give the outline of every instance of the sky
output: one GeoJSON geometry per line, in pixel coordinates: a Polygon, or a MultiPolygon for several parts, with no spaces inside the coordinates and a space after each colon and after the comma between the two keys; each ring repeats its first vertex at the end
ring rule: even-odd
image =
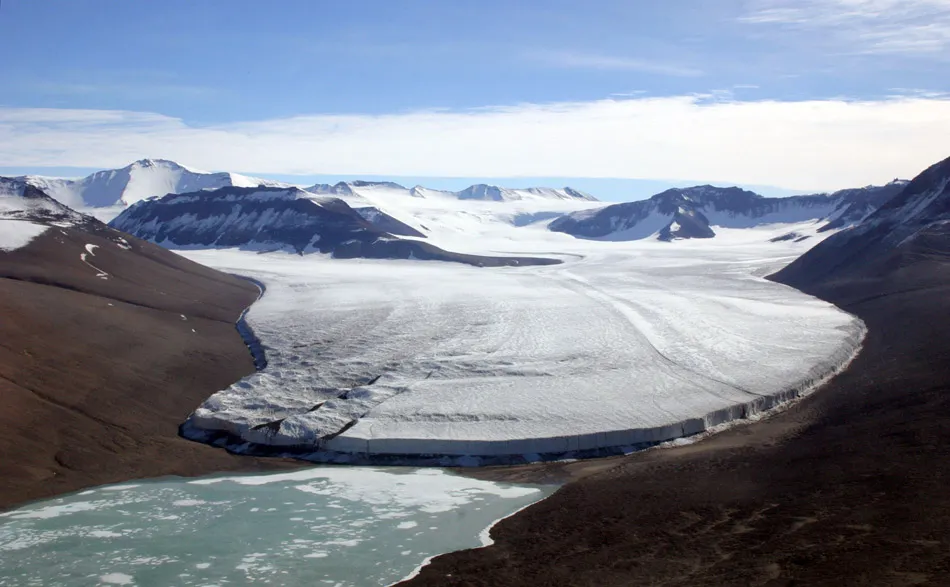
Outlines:
{"type": "Polygon", "coordinates": [[[950,0],[519,0],[284,0],[277,2],[234,0],[123,2],[112,0],[0,0],[0,174],[78,175],[144,158],[168,158],[196,168],[233,171],[305,183],[358,178],[394,180],[457,189],[481,179],[510,186],[571,185],[612,200],[644,198],[665,186],[705,183],[754,187],[767,195],[834,190],[910,177],[950,153],[950,0]]]}

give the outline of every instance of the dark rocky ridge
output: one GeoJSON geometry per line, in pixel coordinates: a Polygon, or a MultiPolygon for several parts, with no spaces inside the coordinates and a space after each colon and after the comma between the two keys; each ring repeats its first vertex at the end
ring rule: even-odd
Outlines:
{"type": "Polygon", "coordinates": [[[160,198],[139,202],[124,211],[109,224],[139,237],[168,247],[207,248],[241,248],[255,250],[286,250],[301,254],[316,252],[332,254],[336,258],[404,259],[448,261],[486,267],[556,264],[559,260],[528,257],[494,257],[453,253],[425,242],[403,239],[370,223],[341,199],[319,198],[296,188],[243,188],[227,187],[185,194],[170,194],[160,198]]]}
{"type": "Polygon", "coordinates": [[[863,188],[845,189],[829,195],[840,200],[838,207],[840,213],[832,220],[818,230],[819,232],[851,226],[861,221],[901,192],[909,182],[897,179],[883,186],[868,186],[863,188]]]}
{"type": "Polygon", "coordinates": [[[807,291],[817,288],[833,287],[838,283],[855,283],[893,274],[902,268],[950,250],[950,158],[930,167],[906,185],[900,193],[885,203],[858,225],[832,236],[794,261],[775,276],[777,280],[807,291]]]}
{"type": "Polygon", "coordinates": [[[819,231],[847,226],[859,221],[902,189],[901,181],[886,186],[861,188],[832,193],[775,198],[766,198],[752,192],[735,187],[721,188],[708,185],[667,190],[646,200],[611,205],[597,210],[576,212],[558,218],[549,225],[550,230],[583,238],[633,240],[657,234],[659,240],[671,240],[679,238],[711,238],[716,235],[711,225],[733,228],[743,228],[772,223],[803,222],[811,220],[824,222],[819,231]]]}

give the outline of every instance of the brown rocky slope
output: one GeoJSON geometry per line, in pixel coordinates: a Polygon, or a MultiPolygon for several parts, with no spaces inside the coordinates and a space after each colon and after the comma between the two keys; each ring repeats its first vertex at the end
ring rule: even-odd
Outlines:
{"type": "Polygon", "coordinates": [[[89,220],[53,226],[21,249],[0,252],[0,430],[0,508],[97,484],[164,475],[191,475],[220,470],[271,468],[287,465],[277,460],[265,461],[236,457],[221,450],[179,439],[177,427],[205,397],[253,371],[253,360],[233,325],[243,309],[255,300],[259,292],[253,284],[194,263],[161,248],[89,220]]]}

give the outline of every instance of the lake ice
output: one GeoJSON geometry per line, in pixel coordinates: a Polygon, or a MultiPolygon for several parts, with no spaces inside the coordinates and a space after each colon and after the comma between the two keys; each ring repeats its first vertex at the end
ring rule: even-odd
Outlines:
{"type": "Polygon", "coordinates": [[[171,585],[332,585],[347,586],[388,585],[409,575],[430,557],[441,553],[488,544],[485,531],[496,521],[552,493],[553,487],[490,483],[452,475],[438,469],[380,469],[324,466],[281,474],[220,476],[192,480],[168,479],[105,486],[29,505],[0,515],[0,586],[171,585]]]}

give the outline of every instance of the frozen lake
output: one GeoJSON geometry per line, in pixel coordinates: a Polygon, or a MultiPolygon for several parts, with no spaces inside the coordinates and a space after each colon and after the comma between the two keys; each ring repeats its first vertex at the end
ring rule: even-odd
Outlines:
{"type": "Polygon", "coordinates": [[[808,245],[769,242],[769,230],[722,230],[715,240],[609,243],[584,241],[528,228],[518,230],[518,241],[502,238],[514,232],[440,243],[455,250],[543,254],[565,260],[557,266],[489,269],[440,262],[336,260],[319,255],[260,254],[223,250],[186,252],[187,256],[206,265],[255,278],[266,284],[267,292],[247,316],[266,350],[268,367],[209,398],[189,420],[190,435],[207,440],[226,432],[233,448],[243,442],[284,447],[313,459],[363,463],[369,456],[441,455],[468,464],[497,460],[515,462],[543,455],[574,455],[611,447],[636,447],[702,432],[713,425],[754,415],[805,392],[847,362],[857,351],[864,332],[861,322],[829,304],[763,278],[805,250],[808,245]]]}
{"type": "Polygon", "coordinates": [[[175,585],[311,585],[350,586],[387,585],[406,577],[433,555],[487,544],[487,529],[496,521],[552,493],[553,487],[490,483],[447,474],[439,469],[380,469],[325,466],[282,474],[158,480],[106,486],[30,505],[0,515],[0,586],[175,585]]]}

